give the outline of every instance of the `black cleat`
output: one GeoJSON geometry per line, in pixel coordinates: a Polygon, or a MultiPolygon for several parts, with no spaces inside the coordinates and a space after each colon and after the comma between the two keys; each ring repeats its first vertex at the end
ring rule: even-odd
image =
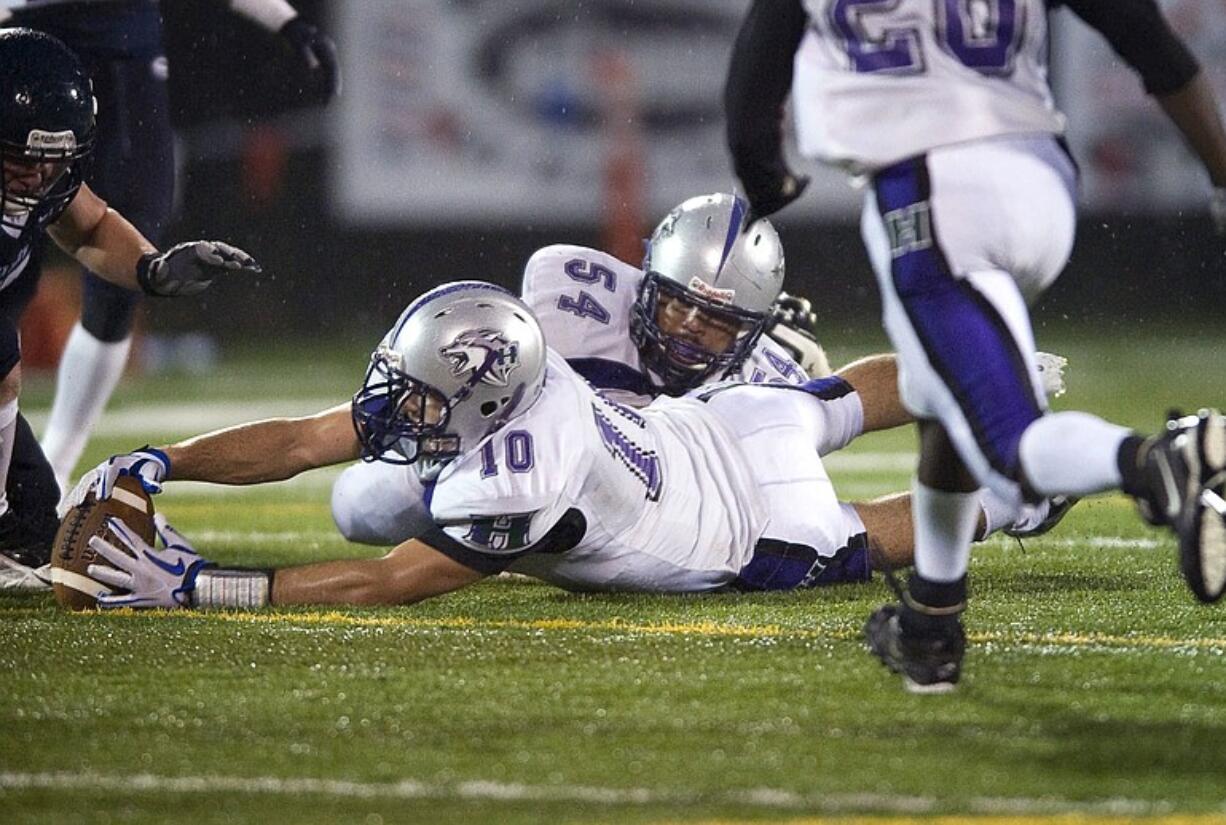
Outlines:
{"type": "Polygon", "coordinates": [[[1006,535],[1020,539],[1037,537],[1047,533],[1058,525],[1072,508],[1079,502],[1081,498],[1070,496],[1054,496],[1046,500],[1047,506],[1046,515],[1036,523],[1024,523],[1020,521],[1002,530],[1006,535]]]}
{"type": "Polygon", "coordinates": [[[1152,524],[1171,526],[1178,535],[1181,569],[1192,592],[1202,602],[1216,602],[1226,590],[1226,417],[1216,410],[1204,409],[1195,415],[1170,417],[1164,432],[1146,439],[1138,455],[1148,489],[1136,500],[1144,518],[1152,524]]]}
{"type": "Polygon", "coordinates": [[[955,614],[939,624],[940,629],[923,634],[909,634],[904,631],[901,620],[902,611],[909,609],[899,604],[888,604],[875,611],[866,622],[864,632],[871,652],[892,671],[902,676],[906,691],[917,694],[947,693],[953,691],[960,677],[960,669],[965,650],[965,635],[959,618],[955,614]]]}
{"type": "Polygon", "coordinates": [[[49,565],[52,545],[49,540],[34,537],[21,523],[11,509],[0,515],[0,590],[21,591],[45,590],[49,588],[49,565]]]}

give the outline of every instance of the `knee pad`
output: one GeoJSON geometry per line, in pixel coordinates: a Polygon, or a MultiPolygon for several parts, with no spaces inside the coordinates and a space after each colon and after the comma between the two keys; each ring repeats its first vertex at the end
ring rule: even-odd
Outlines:
{"type": "Polygon", "coordinates": [[[86,272],[83,280],[82,311],[81,324],[92,336],[105,343],[113,343],[123,340],[131,333],[135,311],[139,298],[139,294],[106,281],[91,272],[86,272]]]}

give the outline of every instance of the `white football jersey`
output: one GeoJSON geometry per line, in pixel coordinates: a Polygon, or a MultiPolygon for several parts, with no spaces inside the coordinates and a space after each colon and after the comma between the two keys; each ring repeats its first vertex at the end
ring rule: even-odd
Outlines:
{"type": "Polygon", "coordinates": [[[747,461],[733,435],[706,403],[691,398],[669,399],[640,411],[604,399],[555,352],[549,351],[545,387],[537,403],[445,468],[427,498],[433,520],[449,537],[482,557],[517,557],[510,568],[572,590],[699,591],[729,583],[748,562],[767,522],[767,508],[747,461]],[[540,544],[551,530],[580,513],[585,527],[579,545],[560,553],[540,544]]]}
{"type": "MultiPolygon", "coordinates": [[[[635,407],[646,406],[659,392],[630,337],[631,313],[644,272],[602,251],[574,245],[552,245],[536,251],[525,266],[521,296],[539,320],[548,346],[563,356],[578,373],[615,401],[635,407]]],[[[738,373],[732,376],[714,375],[711,382],[733,377],[752,383],[772,382],[802,384],[810,376],[777,344],[763,334],[738,373]]]]}
{"type": "Polygon", "coordinates": [[[941,146],[997,136],[1064,132],[1064,118],[1055,108],[1047,79],[1047,0],[897,0],[867,3],[856,0],[803,0],[809,23],[795,58],[792,98],[800,150],[807,156],[842,165],[854,172],[871,171],[941,146]]]}

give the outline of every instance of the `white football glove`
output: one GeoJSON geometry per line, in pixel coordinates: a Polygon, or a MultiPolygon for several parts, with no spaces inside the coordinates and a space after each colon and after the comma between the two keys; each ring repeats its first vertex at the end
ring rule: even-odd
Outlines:
{"type": "Polygon", "coordinates": [[[90,493],[94,493],[97,500],[104,500],[110,498],[120,477],[129,476],[138,478],[144,490],[151,495],[161,493],[163,481],[169,473],[170,462],[164,451],[147,446],[131,453],[113,456],[85,474],[61,502],[57,511],[61,518],[73,507],[80,505],[90,493]]]}
{"type": "Polygon", "coordinates": [[[1036,357],[1038,370],[1042,388],[1047,398],[1050,399],[1059,397],[1066,392],[1064,376],[1064,371],[1068,364],[1067,358],[1046,352],[1037,352],[1036,357]]]}
{"type": "Polygon", "coordinates": [[[197,553],[188,540],[170,526],[162,514],[154,514],[154,524],[163,547],[159,549],[147,543],[116,517],[107,518],[107,527],[130,552],[125,552],[101,536],[93,536],[88,545],[111,565],[92,564],[87,567],[87,574],[98,581],[126,592],[98,595],[97,600],[99,607],[170,608],[190,607],[196,578],[200,571],[210,564],[197,553]]]}

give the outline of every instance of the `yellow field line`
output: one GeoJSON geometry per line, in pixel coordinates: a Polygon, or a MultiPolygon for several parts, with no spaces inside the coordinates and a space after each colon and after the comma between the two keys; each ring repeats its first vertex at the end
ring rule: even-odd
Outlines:
{"type": "MultiPolygon", "coordinates": [[[[200,613],[171,611],[157,614],[166,617],[257,625],[304,625],[441,630],[583,631],[654,635],[691,635],[711,637],[855,640],[861,638],[859,629],[843,627],[791,628],[776,624],[746,625],[710,621],[641,623],[615,617],[603,620],[551,618],[537,619],[482,619],[463,617],[361,616],[338,611],[308,612],[254,612],[248,613],[221,611],[200,613]]],[[[1226,649],[1226,638],[1204,638],[1186,639],[1166,636],[1087,633],[1039,633],[986,631],[968,633],[969,640],[976,643],[999,643],[1029,646],[1104,647],[1167,649],[1226,649]]],[[[114,615],[140,615],[139,611],[119,610],[114,615]]]]}

